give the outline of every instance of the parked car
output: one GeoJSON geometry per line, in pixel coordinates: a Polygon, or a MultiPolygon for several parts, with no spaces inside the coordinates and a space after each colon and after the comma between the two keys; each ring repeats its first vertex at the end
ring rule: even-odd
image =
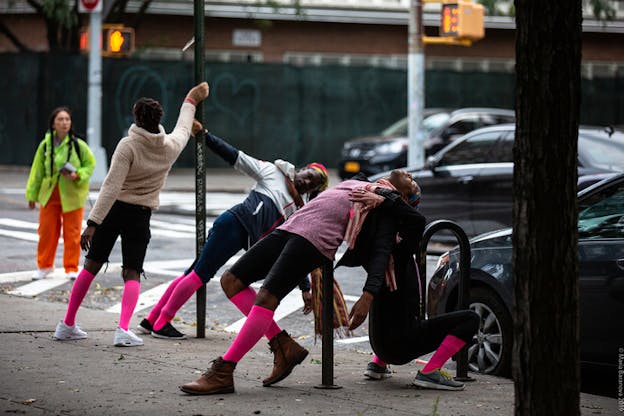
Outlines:
{"type": "MultiPolygon", "coordinates": [[[[489,231],[511,226],[513,185],[513,142],[515,135],[515,124],[506,124],[479,129],[458,139],[428,159],[425,168],[419,170],[407,168],[422,188],[422,198],[419,208],[428,221],[439,219],[448,219],[457,222],[470,237],[489,231]]],[[[597,127],[579,129],[578,161],[579,189],[583,189],[612,173],[624,172],[624,133],[616,131],[610,135],[605,129],[597,127]]],[[[373,180],[390,173],[383,173],[369,178],[373,180]]],[[[436,238],[444,241],[444,234],[436,238]]]]}
{"type": "MultiPolygon", "coordinates": [[[[377,135],[349,140],[343,146],[339,168],[340,178],[345,179],[361,172],[367,175],[371,175],[393,169],[407,166],[408,130],[408,119],[404,117],[377,135]]],[[[466,133],[482,127],[504,123],[511,123],[515,121],[515,111],[492,108],[465,108],[460,110],[437,109],[426,109],[423,116],[423,125],[425,140],[424,144],[425,154],[430,156],[455,139],[466,133]]]]}
{"type": "MultiPolygon", "coordinates": [[[[615,395],[615,377],[619,353],[624,345],[624,258],[624,174],[617,174],[579,192],[579,211],[578,226],[580,314],[580,349],[581,369],[605,371],[613,377],[607,385],[609,395],[615,395]]],[[[512,323],[513,275],[512,264],[512,230],[508,228],[479,236],[470,240],[471,254],[470,277],[470,307],[482,318],[479,331],[469,349],[469,370],[496,375],[508,375],[510,369],[513,332],[512,323]]],[[[441,256],[428,286],[427,312],[430,317],[454,310],[457,304],[459,251],[455,248],[441,256]]]]}

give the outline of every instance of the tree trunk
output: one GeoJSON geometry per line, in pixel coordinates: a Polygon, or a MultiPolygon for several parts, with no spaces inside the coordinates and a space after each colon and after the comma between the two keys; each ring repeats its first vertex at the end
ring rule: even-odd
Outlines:
{"type": "Polygon", "coordinates": [[[515,0],[517,33],[516,52],[517,95],[516,100],[516,136],[514,148],[513,262],[515,282],[513,373],[515,384],[515,415],[579,415],[579,325],[577,201],[577,148],[580,96],[581,25],[581,0],[515,0]]]}

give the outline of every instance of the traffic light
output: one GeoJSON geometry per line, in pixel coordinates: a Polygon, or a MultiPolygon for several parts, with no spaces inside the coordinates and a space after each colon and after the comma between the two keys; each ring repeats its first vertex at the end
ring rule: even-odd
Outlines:
{"type": "Polygon", "coordinates": [[[134,30],[133,28],[118,26],[120,27],[114,27],[104,28],[103,33],[102,56],[115,57],[128,56],[134,52],[134,30]]]}
{"type": "MultiPolygon", "coordinates": [[[[131,55],[134,51],[135,47],[134,38],[134,29],[120,25],[112,24],[103,24],[100,40],[101,50],[101,55],[107,57],[121,57],[131,55]]],[[[79,48],[81,52],[88,53],[90,48],[89,29],[86,27],[81,29],[79,40],[79,48]]]]}
{"type": "Polygon", "coordinates": [[[443,0],[441,12],[440,37],[449,37],[461,39],[478,40],[484,37],[484,28],[483,21],[484,9],[483,5],[474,3],[468,0],[443,0]]]}

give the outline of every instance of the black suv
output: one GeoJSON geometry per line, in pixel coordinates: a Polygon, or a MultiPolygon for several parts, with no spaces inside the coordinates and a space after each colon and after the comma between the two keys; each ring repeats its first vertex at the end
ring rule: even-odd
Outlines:
{"type": "MultiPolygon", "coordinates": [[[[348,178],[359,172],[370,175],[406,166],[407,160],[408,136],[407,138],[408,119],[404,118],[398,121],[377,135],[350,140],[344,143],[339,166],[339,174],[342,179],[348,178]]],[[[425,138],[424,147],[426,155],[434,154],[455,139],[478,128],[505,123],[513,123],[515,119],[515,114],[513,110],[490,108],[465,108],[456,110],[438,109],[426,109],[424,113],[423,126],[425,138]]]]}
{"type": "MultiPolygon", "coordinates": [[[[422,200],[419,206],[420,212],[430,221],[438,219],[448,219],[457,222],[470,237],[485,232],[511,226],[513,191],[513,143],[515,136],[515,124],[505,124],[478,129],[458,139],[428,159],[425,167],[421,169],[406,168],[422,188],[422,200]]],[[[578,146],[578,186],[580,190],[614,173],[624,172],[624,133],[597,127],[583,127],[579,129],[578,146]]],[[[372,181],[390,173],[387,172],[369,177],[372,181]]]]}

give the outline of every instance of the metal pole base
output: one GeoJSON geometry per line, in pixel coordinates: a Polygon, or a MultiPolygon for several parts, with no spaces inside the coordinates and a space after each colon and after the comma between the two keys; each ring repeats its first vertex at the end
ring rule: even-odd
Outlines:
{"type": "Polygon", "coordinates": [[[330,385],[325,384],[322,384],[313,386],[314,388],[321,389],[340,389],[343,387],[341,386],[332,384],[330,385]]]}

